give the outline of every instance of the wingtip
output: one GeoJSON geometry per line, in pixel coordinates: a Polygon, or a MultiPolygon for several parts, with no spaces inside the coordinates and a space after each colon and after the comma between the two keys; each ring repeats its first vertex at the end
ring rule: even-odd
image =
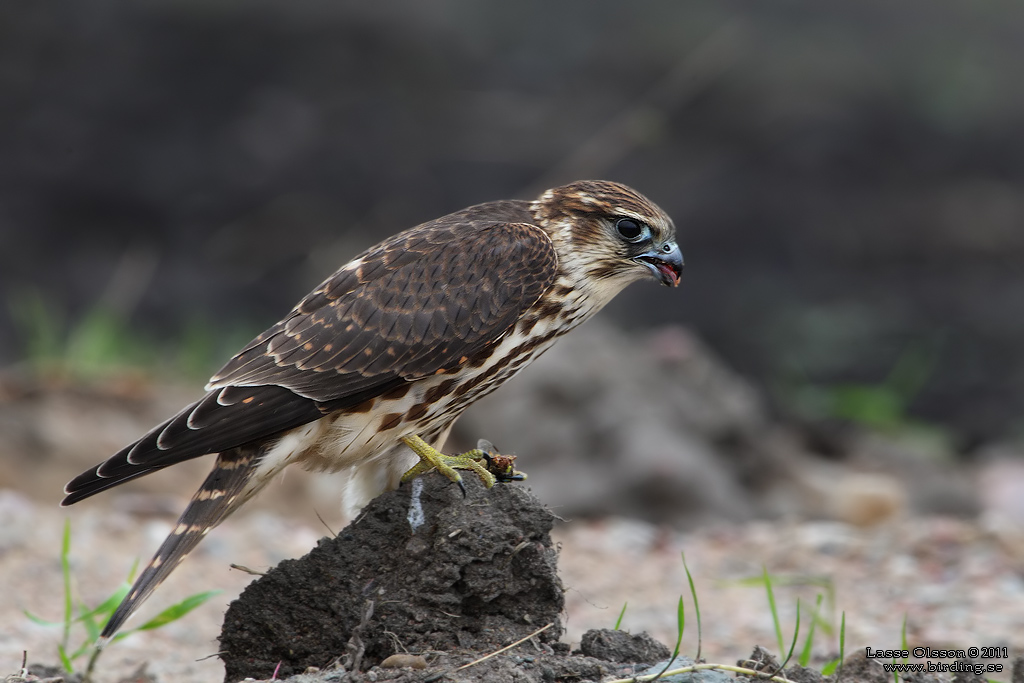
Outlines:
{"type": "Polygon", "coordinates": [[[88,496],[83,495],[80,493],[72,490],[68,490],[66,486],[64,491],[65,495],[63,499],[60,502],[59,507],[64,508],[69,507],[88,496]]]}
{"type": "MultiPolygon", "coordinates": [[[[64,496],[60,503],[60,508],[68,507],[92,495],[94,486],[88,485],[95,482],[100,479],[94,476],[89,482],[84,483],[80,481],[84,475],[80,475],[65,485],[63,490],[64,496]]],[[[90,474],[95,472],[93,471],[83,474],[90,474]]]]}
{"type": "Polygon", "coordinates": [[[80,499],[80,495],[82,491],[87,489],[97,481],[103,478],[99,472],[100,466],[98,465],[78,475],[65,484],[63,491],[65,497],[61,503],[61,507],[65,507],[80,499]]]}
{"type": "Polygon", "coordinates": [[[129,473],[112,476],[103,476],[97,467],[74,478],[64,487],[65,496],[61,502],[59,507],[66,507],[111,488],[148,474],[162,468],[158,467],[140,467],[129,473]]]}

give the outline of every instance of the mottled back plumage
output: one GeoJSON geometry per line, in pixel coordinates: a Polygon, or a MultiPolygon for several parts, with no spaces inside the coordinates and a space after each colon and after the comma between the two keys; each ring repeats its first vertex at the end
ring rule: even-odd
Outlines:
{"type": "Polygon", "coordinates": [[[68,483],[66,505],[162,467],[271,436],[336,411],[348,409],[419,378],[456,369],[502,336],[541,295],[554,278],[557,260],[550,241],[540,229],[530,224],[494,222],[498,219],[530,219],[525,202],[503,202],[496,216],[484,217],[477,206],[397,235],[356,258],[303,299],[286,318],[256,338],[214,375],[207,387],[209,394],[120,453],[68,483]]]}
{"type": "Polygon", "coordinates": [[[500,201],[474,206],[401,232],[354,258],[298,303],[286,317],[253,340],[211,378],[204,397],[94,468],[73,479],[66,487],[65,505],[178,462],[217,453],[213,471],[103,632],[108,638],[213,526],[258,492],[282,468],[296,462],[309,469],[348,472],[348,505],[357,506],[396,483],[416,460],[404,440],[417,435],[431,448],[440,448],[455,419],[469,404],[491,391],[548,347],[554,340],[596,312],[629,282],[651,275],[674,287],[682,264],[670,219],[647,199],[627,187],[604,181],[584,181],[548,191],[535,201],[500,201]]]}

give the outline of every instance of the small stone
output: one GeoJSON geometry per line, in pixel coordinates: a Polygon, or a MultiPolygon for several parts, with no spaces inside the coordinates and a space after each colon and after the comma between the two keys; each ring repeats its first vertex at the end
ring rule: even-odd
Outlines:
{"type": "Polygon", "coordinates": [[[758,671],[778,671],[780,668],[778,661],[771,653],[760,645],[756,645],[752,653],[747,660],[737,660],[737,666],[758,671]]]}
{"type": "Polygon", "coordinates": [[[596,629],[585,632],[581,640],[580,652],[584,655],[607,661],[623,663],[649,663],[670,657],[669,649],[649,636],[645,631],[635,636],[624,631],[607,629],[596,629]]]}
{"type": "Polygon", "coordinates": [[[379,666],[386,669],[390,668],[394,669],[401,668],[426,669],[427,665],[427,661],[423,656],[400,653],[389,656],[382,661],[379,666]]]}

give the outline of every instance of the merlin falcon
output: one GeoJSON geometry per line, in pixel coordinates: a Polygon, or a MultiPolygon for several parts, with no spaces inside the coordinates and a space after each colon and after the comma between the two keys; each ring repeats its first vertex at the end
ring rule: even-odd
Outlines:
{"type": "Polygon", "coordinates": [[[460,469],[475,473],[489,489],[498,480],[522,479],[509,460],[478,449],[456,456],[439,452],[457,418],[469,405],[497,388],[565,334],[597,312],[632,281],[651,278],[673,288],[679,284],[683,262],[672,221],[660,208],[631,188],[609,181],[581,181],[546,191],[536,200],[497,201],[473,206],[401,232],[355,257],[299,302],[285,318],[254,339],[209,380],[205,396],[66,486],[62,505],[70,505],[109,488],[195,457],[215,455],[214,468],[103,630],[103,645],[212,528],[254,496],[288,465],[343,474],[342,505],[351,513],[384,491],[434,468],[461,486],[460,469]]]}

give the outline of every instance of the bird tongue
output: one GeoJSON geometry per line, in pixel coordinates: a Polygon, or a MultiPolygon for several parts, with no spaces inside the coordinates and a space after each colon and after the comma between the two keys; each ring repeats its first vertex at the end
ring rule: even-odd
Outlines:
{"type": "Polygon", "coordinates": [[[680,273],[673,268],[670,264],[663,262],[659,262],[655,264],[659,272],[662,276],[666,283],[673,287],[679,286],[680,278],[680,273]]]}

